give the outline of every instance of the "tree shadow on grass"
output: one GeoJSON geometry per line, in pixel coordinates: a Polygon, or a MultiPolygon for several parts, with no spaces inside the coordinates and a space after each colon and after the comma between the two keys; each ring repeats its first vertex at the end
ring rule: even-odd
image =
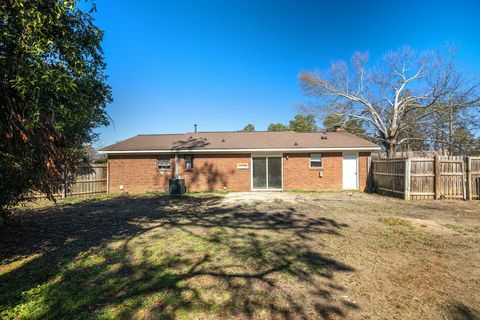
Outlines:
{"type": "Polygon", "coordinates": [[[2,230],[0,237],[0,315],[5,317],[56,318],[80,317],[127,318],[134,317],[171,319],[193,315],[204,316],[254,318],[304,318],[318,317],[326,319],[345,316],[348,311],[359,307],[336,301],[335,297],[345,289],[335,283],[335,272],[354,272],[353,268],[322,254],[319,235],[339,236],[339,230],[348,226],[315,214],[300,212],[293,206],[277,206],[271,209],[240,205],[226,208],[218,196],[190,197],[155,196],[151,197],[124,197],[98,202],[90,202],[23,212],[21,227],[2,230]]]}
{"type": "Polygon", "coordinates": [[[456,301],[454,301],[447,307],[446,311],[446,315],[445,317],[446,319],[457,320],[480,320],[480,314],[476,311],[460,302],[456,301]]]}

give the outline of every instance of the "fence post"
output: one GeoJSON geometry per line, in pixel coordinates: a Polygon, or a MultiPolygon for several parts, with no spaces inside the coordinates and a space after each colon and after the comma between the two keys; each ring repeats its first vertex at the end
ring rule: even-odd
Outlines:
{"type": "Polygon", "coordinates": [[[410,200],[411,179],[411,161],[408,157],[406,160],[405,158],[405,163],[404,182],[404,199],[406,200],[410,200]]]}
{"type": "Polygon", "coordinates": [[[468,155],[466,158],[466,176],[467,194],[467,200],[472,200],[472,183],[471,164],[471,159],[468,155]]]}
{"type": "Polygon", "coordinates": [[[461,168],[462,172],[462,199],[465,200],[467,199],[466,182],[466,171],[465,164],[465,160],[462,156],[461,168]]]}
{"type": "Polygon", "coordinates": [[[437,201],[440,197],[440,159],[439,155],[435,155],[434,166],[435,167],[434,174],[434,184],[435,198],[437,201]]]}

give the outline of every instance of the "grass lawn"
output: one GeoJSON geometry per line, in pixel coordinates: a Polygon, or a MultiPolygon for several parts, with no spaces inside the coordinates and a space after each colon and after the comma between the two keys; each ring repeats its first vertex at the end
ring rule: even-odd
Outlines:
{"type": "Polygon", "coordinates": [[[226,194],[195,194],[183,197],[159,195],[126,196],[21,209],[15,217],[16,224],[0,229],[0,318],[13,319],[212,319],[236,318],[243,319],[460,319],[465,320],[480,319],[480,202],[446,201],[426,201],[410,202],[360,193],[291,193],[264,201],[226,201],[226,194]]]}

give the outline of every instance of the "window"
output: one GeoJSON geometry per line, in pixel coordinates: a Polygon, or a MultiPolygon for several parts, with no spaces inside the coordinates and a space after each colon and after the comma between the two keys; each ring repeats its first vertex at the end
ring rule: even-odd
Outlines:
{"type": "Polygon", "coordinates": [[[194,167],[194,156],[192,155],[185,155],[184,162],[184,168],[188,170],[189,169],[193,169],[194,167]]]}
{"type": "Polygon", "coordinates": [[[321,168],[322,166],[322,154],[320,153],[316,153],[318,154],[311,154],[310,157],[310,167],[313,168],[321,168]]]}
{"type": "Polygon", "coordinates": [[[170,156],[159,156],[157,159],[157,164],[158,170],[170,170],[171,166],[170,156]]]}

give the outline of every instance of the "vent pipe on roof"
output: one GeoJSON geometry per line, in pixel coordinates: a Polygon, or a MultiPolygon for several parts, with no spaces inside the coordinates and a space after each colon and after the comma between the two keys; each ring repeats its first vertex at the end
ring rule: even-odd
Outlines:
{"type": "Polygon", "coordinates": [[[194,124],[194,131],[196,134],[197,130],[197,124],[194,124]]]}

